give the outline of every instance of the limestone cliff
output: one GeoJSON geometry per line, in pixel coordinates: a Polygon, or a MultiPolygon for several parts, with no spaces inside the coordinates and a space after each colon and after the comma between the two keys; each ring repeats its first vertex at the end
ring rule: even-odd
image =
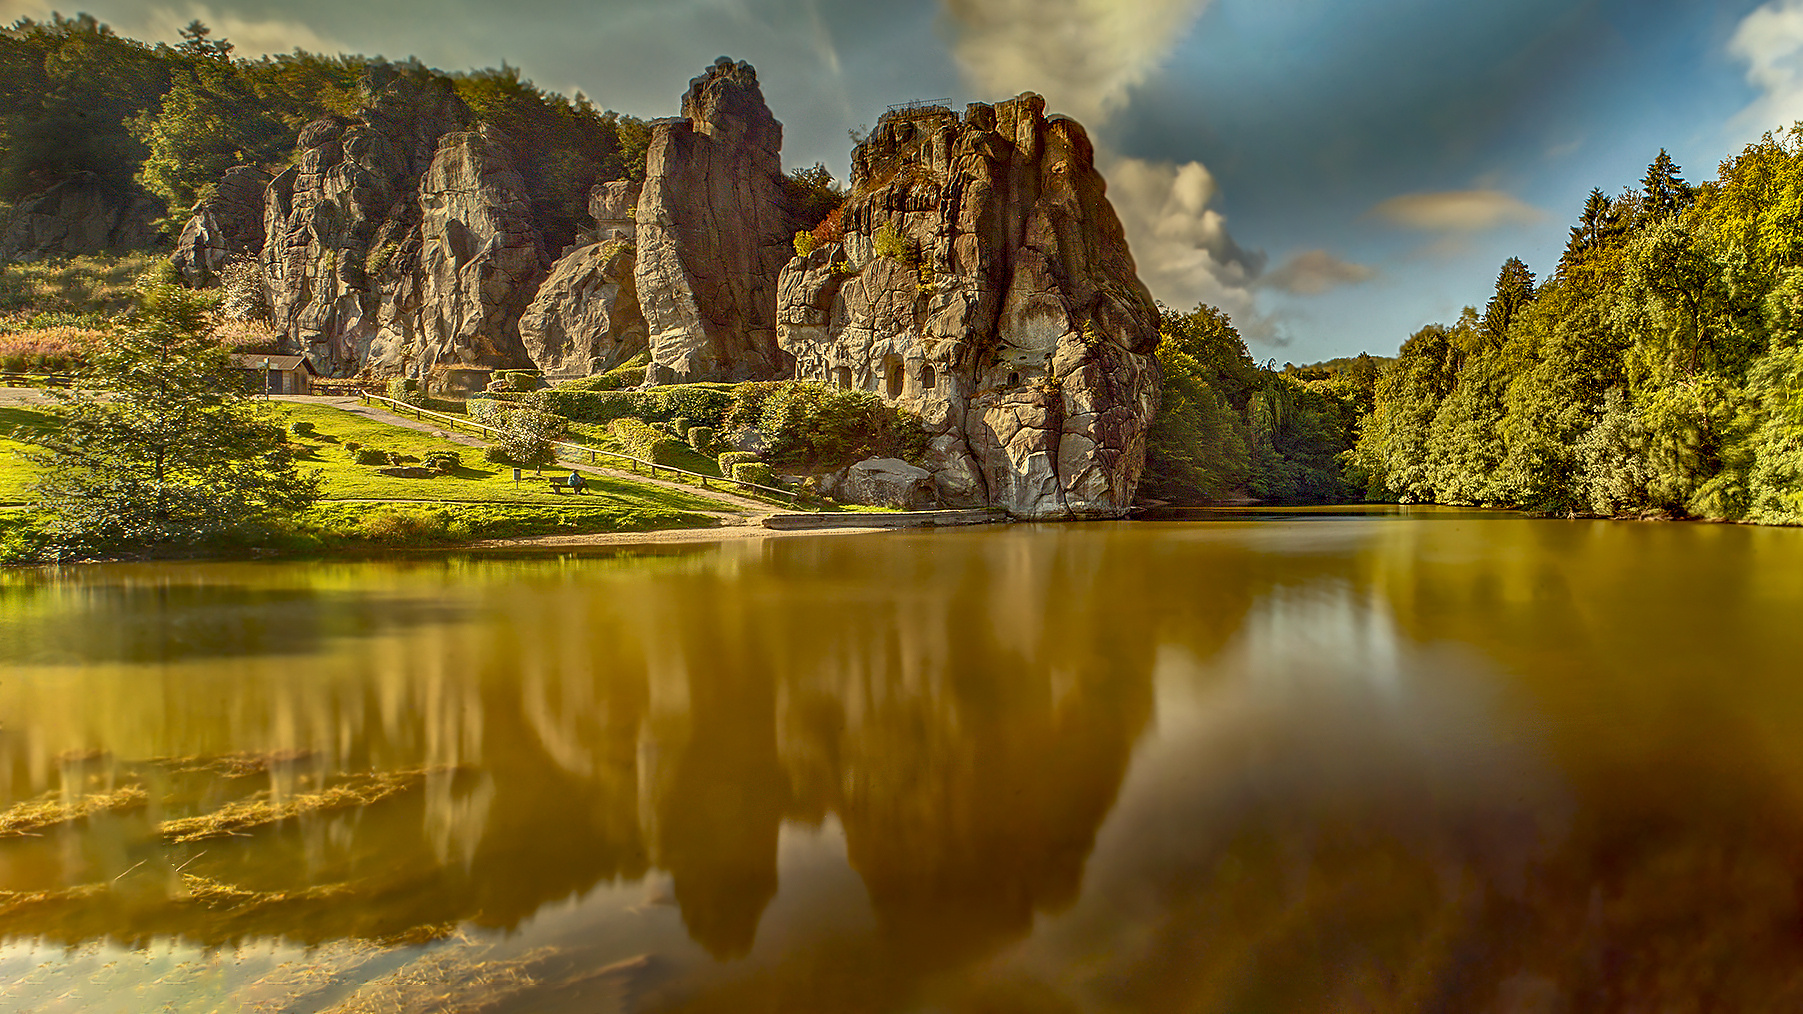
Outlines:
{"type": "Polygon", "coordinates": [[[1084,130],[1071,119],[1045,117],[1043,99],[1029,93],[995,106],[972,104],[963,116],[941,106],[889,114],[853,154],[852,193],[841,215],[844,238],[791,261],[781,273],[778,304],[779,344],[795,360],[795,377],[874,391],[921,413],[933,435],[928,464],[946,506],[1000,506],[1023,518],[1118,516],[1130,505],[1144,461],[1145,434],[1159,403],[1161,379],[1153,353],[1158,340],[1158,311],[1137,273],[1084,130]]]}
{"type": "Polygon", "coordinates": [[[795,227],[784,188],[781,155],[782,129],[764,102],[753,67],[723,57],[691,83],[682,105],[683,118],[656,122],[648,155],[645,185],[637,207],[636,289],[650,331],[651,383],[782,378],[789,372],[776,340],[776,287],[778,275],[791,253],[790,239],[795,227]]]}

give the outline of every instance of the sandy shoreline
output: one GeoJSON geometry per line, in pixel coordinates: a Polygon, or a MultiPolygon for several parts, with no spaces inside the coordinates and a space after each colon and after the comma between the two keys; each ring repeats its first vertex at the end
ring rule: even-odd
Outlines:
{"type": "Polygon", "coordinates": [[[844,527],[792,530],[774,530],[755,523],[707,528],[672,529],[648,531],[539,536],[481,540],[446,548],[458,551],[491,549],[570,548],[740,541],[754,539],[870,533],[899,530],[885,527],[844,527]]]}

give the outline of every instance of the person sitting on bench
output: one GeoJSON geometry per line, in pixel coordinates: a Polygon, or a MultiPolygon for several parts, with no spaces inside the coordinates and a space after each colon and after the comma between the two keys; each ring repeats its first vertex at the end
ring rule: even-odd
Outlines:
{"type": "Polygon", "coordinates": [[[579,493],[586,489],[586,482],[577,471],[572,470],[567,480],[567,485],[573,490],[579,493]]]}

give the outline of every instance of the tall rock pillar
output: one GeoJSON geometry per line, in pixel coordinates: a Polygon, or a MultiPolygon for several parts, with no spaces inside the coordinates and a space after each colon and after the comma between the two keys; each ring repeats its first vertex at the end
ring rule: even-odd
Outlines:
{"type": "Polygon", "coordinates": [[[792,255],[791,238],[795,225],[786,194],[781,159],[782,128],[767,108],[752,66],[723,57],[692,83],[683,100],[683,117],[656,122],[648,154],[646,177],[636,216],[638,246],[634,278],[649,332],[651,360],[648,383],[787,378],[792,367],[777,343],[775,312],[778,274],[792,255]]]}

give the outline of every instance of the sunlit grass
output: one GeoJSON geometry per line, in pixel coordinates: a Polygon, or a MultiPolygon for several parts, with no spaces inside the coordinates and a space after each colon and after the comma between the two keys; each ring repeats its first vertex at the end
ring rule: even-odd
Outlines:
{"type": "Polygon", "coordinates": [[[329,406],[283,403],[275,407],[286,426],[300,420],[314,424],[317,436],[289,435],[301,454],[301,467],[320,470],[326,500],[367,499],[475,503],[552,504],[595,507],[648,508],[677,511],[738,511],[737,507],[699,495],[611,477],[585,476],[590,492],[581,495],[552,493],[549,478],[568,474],[566,469],[527,470],[516,486],[512,468],[483,462],[480,449],[329,406]],[[434,451],[456,451],[464,462],[454,473],[426,478],[405,478],[381,474],[380,466],[356,464],[344,445],[354,443],[419,459],[434,451]]]}

